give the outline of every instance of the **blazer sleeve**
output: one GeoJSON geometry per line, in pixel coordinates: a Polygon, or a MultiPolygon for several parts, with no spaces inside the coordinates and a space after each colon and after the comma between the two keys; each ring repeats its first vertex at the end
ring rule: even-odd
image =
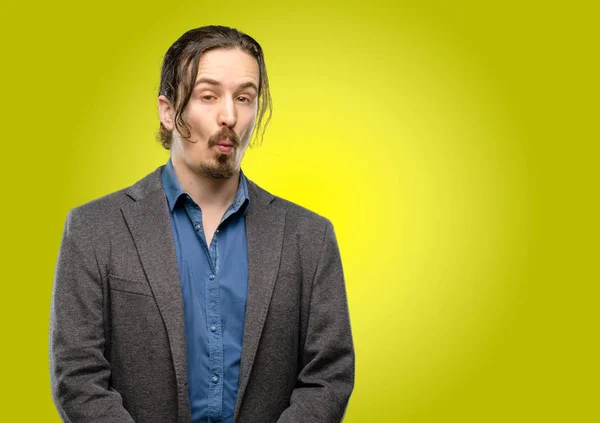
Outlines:
{"type": "Polygon", "coordinates": [[[104,301],[101,266],[93,248],[88,222],[75,209],[68,213],[59,253],[53,286],[50,325],[50,358],[52,395],[57,409],[64,422],[76,422],[130,423],[134,421],[123,406],[121,395],[110,387],[111,366],[104,354],[105,342],[103,305],[104,301]]]}
{"type": "Polygon", "coordinates": [[[279,418],[278,423],[336,423],[342,421],[354,384],[355,360],[343,271],[339,250],[332,224],[328,221],[321,253],[314,277],[306,338],[302,358],[302,366],[297,378],[296,386],[292,393],[289,406],[279,418]]]}

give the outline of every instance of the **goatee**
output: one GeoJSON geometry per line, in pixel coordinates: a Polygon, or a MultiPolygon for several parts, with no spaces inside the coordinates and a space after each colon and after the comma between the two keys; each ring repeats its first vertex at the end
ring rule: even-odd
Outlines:
{"type": "Polygon", "coordinates": [[[215,162],[201,164],[200,169],[207,176],[217,179],[227,179],[233,176],[235,172],[235,164],[233,152],[239,147],[240,141],[235,131],[228,127],[224,127],[208,139],[208,148],[212,148],[225,140],[229,140],[233,147],[232,151],[228,154],[217,152],[215,162]]]}
{"type": "Polygon", "coordinates": [[[217,179],[227,179],[233,176],[236,169],[235,170],[233,155],[229,154],[217,153],[216,161],[211,163],[202,163],[200,166],[200,170],[207,176],[217,179]]]}

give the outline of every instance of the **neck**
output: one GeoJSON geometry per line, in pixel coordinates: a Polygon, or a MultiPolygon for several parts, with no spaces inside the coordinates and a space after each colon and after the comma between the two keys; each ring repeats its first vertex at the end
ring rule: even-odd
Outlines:
{"type": "Polygon", "coordinates": [[[231,178],[223,179],[216,179],[204,174],[199,174],[188,168],[184,162],[173,157],[171,158],[177,178],[181,186],[203,210],[210,209],[226,209],[231,205],[235,198],[238,189],[240,170],[238,169],[231,178]]]}

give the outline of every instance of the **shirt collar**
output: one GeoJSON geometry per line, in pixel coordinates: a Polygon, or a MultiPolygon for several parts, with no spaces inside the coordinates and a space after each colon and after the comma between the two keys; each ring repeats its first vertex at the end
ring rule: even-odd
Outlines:
{"type": "MultiPolygon", "coordinates": [[[[183,190],[177,178],[171,159],[169,159],[162,173],[162,183],[167,199],[170,211],[173,211],[180,197],[183,196],[189,197],[191,201],[193,201],[189,195],[183,190]]],[[[228,210],[234,213],[243,208],[243,214],[246,213],[249,202],[247,180],[243,172],[240,169],[240,178],[237,191],[236,196],[232,204],[228,210]]]]}

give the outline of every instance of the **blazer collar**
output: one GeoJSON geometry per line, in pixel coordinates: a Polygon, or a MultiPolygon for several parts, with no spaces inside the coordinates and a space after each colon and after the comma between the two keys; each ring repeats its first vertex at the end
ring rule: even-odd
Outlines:
{"type": "Polygon", "coordinates": [[[250,202],[246,216],[246,225],[248,252],[248,294],[247,298],[238,392],[234,416],[234,422],[238,415],[251,372],[269,307],[281,258],[286,212],[272,204],[276,198],[248,180],[248,189],[250,202]]]}
{"type": "Polygon", "coordinates": [[[136,247],[140,260],[153,294],[167,332],[174,366],[178,391],[178,422],[189,422],[190,409],[187,388],[187,376],[184,314],[181,287],[168,206],[164,190],[161,183],[162,166],[149,175],[124,191],[134,201],[121,208],[122,212],[136,247]]]}

